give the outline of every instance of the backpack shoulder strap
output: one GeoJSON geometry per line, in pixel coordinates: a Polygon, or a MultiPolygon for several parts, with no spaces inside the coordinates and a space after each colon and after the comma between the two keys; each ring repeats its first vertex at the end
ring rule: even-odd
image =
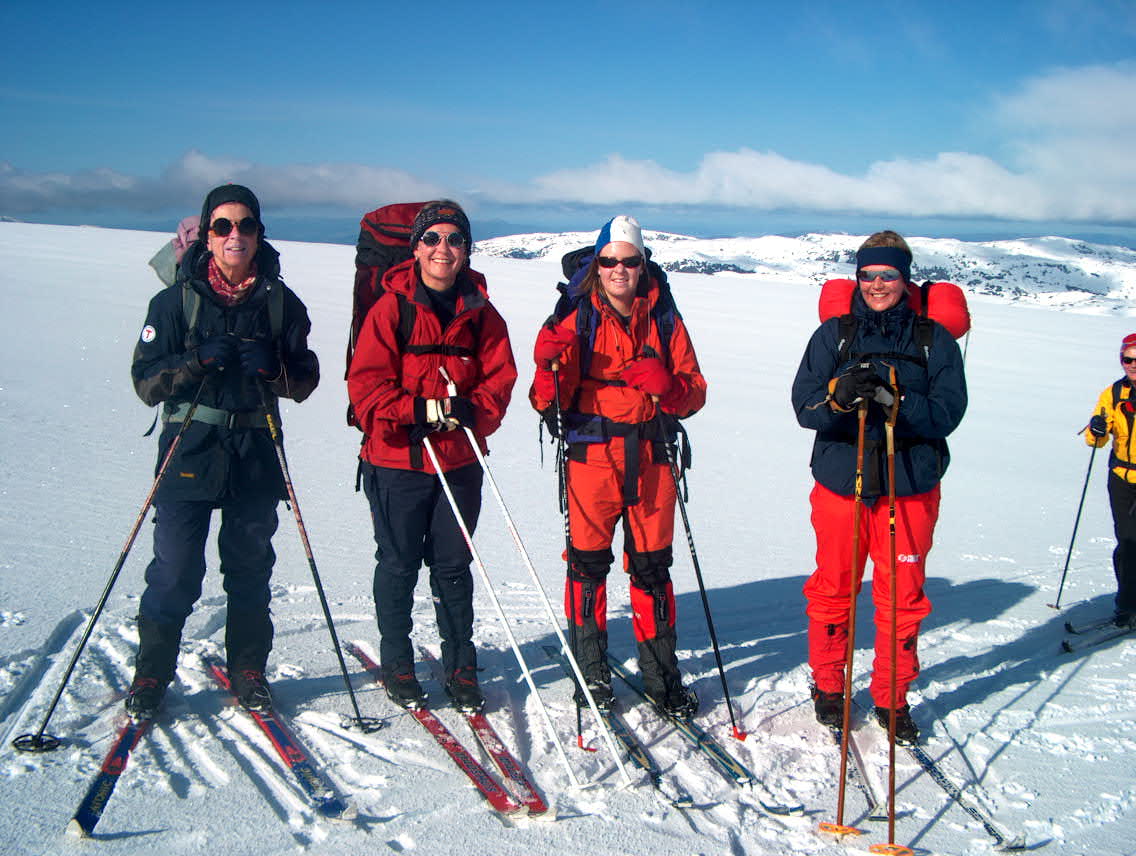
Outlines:
{"type": "Polygon", "coordinates": [[[200,313],[202,298],[192,286],[188,278],[184,278],[177,283],[181,291],[181,297],[183,316],[186,322],[186,334],[185,338],[187,349],[197,346],[196,324],[200,313]]]}
{"type": "Polygon", "coordinates": [[[845,313],[839,317],[838,336],[838,365],[842,366],[847,363],[851,355],[851,345],[858,327],[858,321],[853,313],[845,313]]]}
{"type": "Polygon", "coordinates": [[[399,291],[395,295],[398,303],[399,319],[396,331],[396,337],[399,349],[404,352],[412,335],[416,319],[417,310],[412,301],[399,291]]]}
{"type": "Polygon", "coordinates": [[[283,329],[284,309],[284,283],[280,281],[274,285],[270,284],[267,299],[271,336],[274,341],[280,338],[283,329]]]}

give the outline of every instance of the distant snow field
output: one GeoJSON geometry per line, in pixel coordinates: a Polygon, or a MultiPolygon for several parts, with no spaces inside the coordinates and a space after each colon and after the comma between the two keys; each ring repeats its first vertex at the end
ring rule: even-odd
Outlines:
{"type": "MultiPolygon", "coordinates": [[[[577,778],[591,787],[573,788],[479,578],[477,638],[490,719],[553,808],[547,820],[498,817],[421,727],[393,707],[351,660],[350,676],[364,714],[386,718],[388,727],[369,735],[342,727],[351,709],[291,510],[281,504],[273,603],[277,634],[269,675],[281,713],[358,816],[341,823],[319,817],[247,714],[233,708],[204,671],[203,658],[223,653],[224,600],[212,548],[205,592],[190,622],[166,712],[136,750],[96,830],[97,850],[106,854],[307,853],[533,854],[843,854],[886,841],[887,825],[868,819],[860,791],[848,788],[845,819],[867,833],[843,844],[817,833],[818,822],[836,819],[838,757],[809,704],[802,585],[814,566],[808,503],[811,434],[796,426],[788,390],[816,318],[817,285],[828,277],[852,277],[851,253],[863,238],[844,235],[703,240],[647,232],[693,337],[710,389],[707,407],[686,423],[695,450],[688,509],[734,707],[747,740],[734,740],[681,521],[676,521],[675,576],[681,666],[703,701],[699,721],[761,780],[737,787],[625,689],[616,687],[626,720],[658,762],[666,781],[690,793],[695,806],[681,811],[659,798],[636,770],[625,788],[590,716],[584,716],[585,753],[577,748],[571,687],[541,649],[556,638],[488,489],[475,541],[577,778]],[[763,804],[803,805],[801,814],[778,817],[763,804]]],[[[1060,651],[1064,622],[1084,623],[1109,614],[1114,590],[1104,454],[1097,454],[1059,611],[1052,609],[1090,454],[1079,436],[1101,389],[1120,376],[1117,345],[1136,325],[1136,253],[1057,238],[975,244],[914,238],[917,277],[956,281],[968,291],[974,327],[966,346],[970,408],[955,436],[926,590],[935,606],[920,639],[921,674],[911,700],[927,751],[982,816],[1042,854],[1117,856],[1136,852],[1136,645],[1128,638],[1070,655],[1060,651]]],[[[152,545],[146,524],[47,730],[66,740],[61,750],[40,756],[16,753],[11,738],[38,728],[152,481],[156,441],[143,435],[154,415],[133,394],[128,366],[149,298],[161,286],[146,263],[168,235],[0,222],[0,497],[0,840],[5,854],[75,854],[64,829],[109,746],[136,650],[135,616],[152,545]]],[[[283,408],[288,459],[338,635],[373,651],[378,640],[370,591],[374,548],[365,499],[353,490],[359,434],[344,424],[343,358],[355,254],[351,247],[280,242],[284,277],[309,306],[324,380],[310,400],[283,408]]],[[[490,465],[551,602],[561,601],[563,532],[557,504],[553,446],[538,447],[538,420],[526,401],[535,331],[554,305],[562,252],[592,241],[593,233],[520,236],[481,242],[473,258],[509,325],[521,375],[504,426],[490,440],[490,465]]],[[[922,854],[990,854],[993,837],[901,752],[898,756],[896,841],[922,854]]],[[[611,650],[635,668],[625,578],[614,571],[609,589],[611,650]]],[[[855,727],[874,791],[887,792],[887,735],[858,714],[855,727]]],[[[873,610],[862,598],[855,677],[858,699],[866,706],[873,610]]],[[[442,719],[469,748],[477,746],[423,663],[418,669],[442,719]]],[[[431,646],[438,640],[425,579],[415,602],[416,641],[431,646]]]]}

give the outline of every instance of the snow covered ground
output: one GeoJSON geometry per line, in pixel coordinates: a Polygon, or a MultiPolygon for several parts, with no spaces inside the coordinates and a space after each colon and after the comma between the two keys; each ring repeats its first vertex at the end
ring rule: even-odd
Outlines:
{"type": "MultiPolygon", "coordinates": [[[[596,786],[573,791],[483,590],[478,596],[478,639],[491,718],[554,807],[555,820],[505,820],[493,814],[433,741],[350,666],[363,713],[389,718],[388,727],[369,736],[341,729],[350,707],[291,513],[282,505],[274,590],[277,643],[269,669],[279,707],[359,814],[353,824],[319,820],[246,715],[227,704],[203,670],[202,656],[222,652],[223,602],[215,569],[191,621],[168,713],[138,748],[96,832],[97,850],[108,854],[275,853],[568,854],[836,854],[886,840],[886,826],[866,820],[858,791],[848,789],[846,819],[870,830],[859,842],[835,843],[814,830],[835,815],[837,755],[810,714],[801,587],[813,564],[808,509],[810,433],[797,428],[788,400],[791,379],[815,319],[816,285],[788,269],[781,280],[734,274],[674,274],[671,280],[710,383],[710,404],[687,424],[695,446],[689,511],[737,714],[750,737],[733,741],[694,577],[681,534],[675,544],[681,659],[704,703],[700,721],[765,781],[761,791],[735,787],[621,689],[625,714],[670,776],[694,795],[697,808],[681,812],[657,799],[641,780],[624,789],[594,727],[585,735],[596,754],[576,750],[569,686],[540,650],[555,638],[489,493],[476,540],[578,776],[596,786]],[[804,815],[780,818],[762,811],[758,797],[804,804],[804,815]]],[[[1082,654],[1061,654],[1062,622],[1091,620],[1111,611],[1111,525],[1104,492],[1104,456],[1098,454],[1060,612],[1051,609],[1090,452],[1078,437],[1100,390],[1117,377],[1116,344],[1136,326],[1130,306],[1117,302],[1061,312],[978,295],[966,362],[972,403],[953,445],[928,587],[935,608],[920,640],[923,673],[913,700],[928,752],[983,810],[1042,853],[1111,856],[1136,853],[1136,647],[1128,639],[1082,654]]],[[[149,233],[2,223],[0,227],[0,738],[0,849],[9,854],[91,852],[62,833],[109,744],[137,642],[132,622],[151,543],[146,524],[49,728],[68,742],[52,755],[19,755],[9,744],[16,734],[37,728],[149,488],[156,443],[143,435],[153,415],[132,394],[127,367],[148,299],[160,285],[145,263],[166,237],[149,233]]],[[[366,501],[353,490],[358,435],[343,424],[342,356],[350,304],[353,250],[343,246],[280,243],[284,274],[310,308],[325,380],[308,403],[284,407],[287,447],[303,515],[341,639],[376,645],[370,583],[373,550],[366,501]]],[[[550,445],[541,466],[536,419],[525,401],[534,331],[553,303],[558,259],[517,260],[476,258],[511,329],[522,377],[489,461],[551,599],[560,597],[562,536],[550,445]]],[[[897,841],[929,854],[981,854],[991,850],[987,833],[900,753],[897,841]]],[[[617,573],[611,586],[612,650],[633,656],[626,590],[617,573]]],[[[886,741],[874,724],[857,726],[877,790],[886,782],[886,741]]],[[[856,680],[865,704],[871,609],[864,602],[856,680]]],[[[415,608],[419,641],[436,642],[427,586],[422,582],[415,608]]],[[[472,747],[466,725],[444,708],[440,716],[472,747]]]]}

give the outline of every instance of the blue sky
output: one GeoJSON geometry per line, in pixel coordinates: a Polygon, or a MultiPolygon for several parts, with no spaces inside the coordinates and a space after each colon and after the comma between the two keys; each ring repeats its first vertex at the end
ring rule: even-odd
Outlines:
{"type": "Polygon", "coordinates": [[[0,64],[0,215],[58,222],[161,223],[197,206],[208,188],[227,179],[247,183],[261,195],[267,217],[356,221],[361,213],[382,203],[452,194],[478,219],[541,228],[594,228],[611,213],[629,210],[651,227],[719,234],[871,227],[874,222],[924,224],[944,234],[986,222],[1010,231],[1069,224],[1066,231],[1128,235],[1136,224],[1136,8],[1131,0],[1033,0],[1029,2],[693,2],[412,4],[379,2],[186,4],[167,10],[154,3],[7,2],[0,11],[6,45],[0,64]]]}

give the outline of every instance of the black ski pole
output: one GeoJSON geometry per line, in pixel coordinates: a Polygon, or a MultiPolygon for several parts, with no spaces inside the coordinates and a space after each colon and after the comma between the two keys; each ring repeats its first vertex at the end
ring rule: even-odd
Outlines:
{"type": "Polygon", "coordinates": [[[665,442],[668,465],[674,482],[677,502],[685,530],[689,549],[703,607],[709,633],[732,727],[732,736],[742,742],[746,739],[747,733],[739,729],[733,710],[733,704],[725,676],[723,663],[706,590],[699,562],[683,495],[679,475],[670,444],[665,442]]]}
{"type": "Polygon", "coordinates": [[[1071,537],[1064,566],[1059,585],[1056,601],[1047,605],[1054,609],[1060,609],[1060,602],[1068,570],[1075,539],[1080,520],[1090,478],[1097,447],[1095,443],[1091,448],[1090,456],[1082,491],[1078,505],[1071,537]]]}
{"type": "Polygon", "coordinates": [[[18,735],[11,744],[18,750],[25,752],[39,752],[52,751],[61,745],[59,738],[45,733],[49,721],[70,679],[77,662],[87,643],[110,595],[170,463],[195,413],[206,384],[206,378],[199,385],[186,414],[161,463],[141,509],[136,518],[123,548],[60,684],[37,732],[18,735]]]}
{"type": "Polygon", "coordinates": [[[385,721],[377,718],[362,716],[349,676],[320,577],[318,572],[310,542],[302,518],[286,459],[282,439],[273,415],[274,411],[264,383],[257,381],[263,409],[300,536],[312,575],[328,629],[355,715],[355,724],[366,733],[376,731],[385,726],[385,721]]]}

